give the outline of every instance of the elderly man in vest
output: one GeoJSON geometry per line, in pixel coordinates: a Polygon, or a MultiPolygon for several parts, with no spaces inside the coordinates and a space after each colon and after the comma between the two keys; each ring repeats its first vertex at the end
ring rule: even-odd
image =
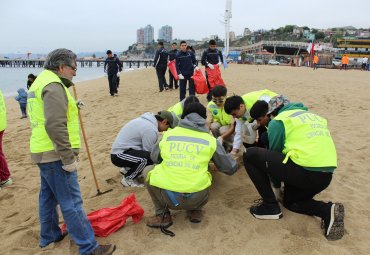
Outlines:
{"type": "Polygon", "coordinates": [[[40,169],[41,183],[39,197],[40,237],[39,246],[43,248],[54,242],[61,241],[67,233],[62,233],[58,225],[58,213],[56,208],[59,203],[70,238],[79,246],[80,254],[112,254],[115,249],[115,245],[99,245],[94,238],[94,232],[87,218],[82,205],[82,199],[78,182],[77,171],[77,164],[80,141],[78,114],[78,109],[75,102],[68,89],[73,84],[72,79],[76,74],[77,69],[76,62],[76,55],[68,49],[57,49],[49,53],[45,61],[45,70],[41,72],[31,87],[28,96],[27,106],[29,113],[32,130],[30,142],[31,157],[37,164],[40,169]]]}
{"type": "Polygon", "coordinates": [[[202,209],[208,201],[209,191],[211,184],[211,175],[208,171],[208,164],[212,159],[219,171],[231,175],[237,171],[237,163],[231,156],[226,153],[220,142],[210,135],[205,125],[206,121],[206,108],[198,102],[194,102],[186,105],[183,112],[182,117],[177,127],[165,133],[161,141],[154,148],[151,155],[153,162],[161,162],[148,172],[146,179],[147,188],[155,207],[155,211],[156,215],[148,219],[147,226],[152,227],[162,227],[166,228],[172,225],[172,221],[169,209],[178,210],[186,210],[191,223],[199,223],[202,219],[202,209]]]}
{"type": "Polygon", "coordinates": [[[267,102],[273,97],[279,94],[266,89],[263,90],[255,91],[246,94],[242,96],[237,96],[237,95],[229,97],[226,99],[224,107],[226,113],[232,115],[235,119],[236,122],[234,139],[233,144],[233,148],[231,154],[236,154],[239,152],[242,142],[245,148],[258,145],[260,147],[265,147],[265,143],[263,141],[264,133],[266,132],[266,128],[257,124],[250,115],[250,110],[253,105],[259,100],[263,100],[267,102]],[[258,130],[258,140],[256,143],[257,135],[258,130]]]}
{"type": "Polygon", "coordinates": [[[285,208],[294,212],[321,218],[325,236],[330,240],[340,239],[344,233],[344,206],[340,203],[324,202],[315,200],[314,196],[327,188],[332,180],[332,175],[337,165],[336,149],[328,128],[327,120],[315,114],[309,112],[302,103],[285,103],[281,96],[272,98],[269,103],[260,103],[258,107],[253,107],[253,116],[258,122],[262,122],[268,115],[271,120],[268,125],[268,131],[269,149],[255,147],[247,149],[243,159],[246,170],[262,199],[259,203],[250,208],[250,214],[259,219],[278,219],[282,217],[282,213],[270,184],[270,178],[275,183],[284,183],[283,204],[285,208]]]}

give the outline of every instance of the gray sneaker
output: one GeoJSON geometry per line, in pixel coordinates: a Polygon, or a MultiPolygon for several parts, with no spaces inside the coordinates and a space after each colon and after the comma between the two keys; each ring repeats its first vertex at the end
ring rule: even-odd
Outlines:
{"type": "Polygon", "coordinates": [[[127,174],[130,169],[129,167],[123,167],[121,168],[120,169],[120,173],[123,175],[127,174]]]}
{"type": "Polygon", "coordinates": [[[121,181],[121,184],[126,187],[144,187],[144,184],[139,183],[136,179],[130,179],[126,177],[123,177],[121,181]]]}
{"type": "Polygon", "coordinates": [[[100,245],[90,254],[93,255],[109,255],[113,254],[116,249],[116,246],[111,244],[107,244],[109,245],[100,245]]]}
{"type": "Polygon", "coordinates": [[[324,234],[328,240],[338,240],[342,238],[344,234],[344,217],[345,213],[343,204],[339,203],[332,203],[330,202],[325,216],[322,219],[322,226],[324,229],[324,234]]]}

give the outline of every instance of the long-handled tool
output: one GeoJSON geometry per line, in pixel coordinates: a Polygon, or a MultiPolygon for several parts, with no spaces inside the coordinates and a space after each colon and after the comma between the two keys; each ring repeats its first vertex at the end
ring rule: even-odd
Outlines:
{"type": "MultiPolygon", "coordinates": [[[[94,165],[93,165],[90,153],[89,148],[87,141],[83,123],[82,118],[80,111],[79,109],[78,112],[79,120],[82,132],[84,143],[86,148],[89,161],[90,165],[93,175],[94,180],[97,190],[97,196],[107,193],[113,190],[114,189],[110,189],[103,192],[100,191],[99,185],[96,177],[94,165]]],[[[73,91],[75,99],[76,100],[78,99],[77,94],[75,86],[73,86],[73,91]]]]}

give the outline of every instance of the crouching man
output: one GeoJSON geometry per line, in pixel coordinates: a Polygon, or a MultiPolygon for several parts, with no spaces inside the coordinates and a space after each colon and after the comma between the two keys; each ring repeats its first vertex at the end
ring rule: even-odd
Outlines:
{"type": "Polygon", "coordinates": [[[219,171],[231,175],[237,171],[237,162],[229,155],[225,151],[220,142],[210,135],[206,127],[206,108],[198,102],[194,102],[186,105],[177,127],[165,133],[160,143],[155,146],[151,154],[152,161],[160,163],[147,173],[146,181],[146,185],[155,207],[155,211],[156,215],[148,219],[147,226],[152,227],[162,227],[166,228],[172,225],[172,221],[169,209],[178,210],[186,210],[191,223],[198,223],[202,221],[202,210],[204,206],[208,201],[210,187],[212,179],[211,175],[208,171],[208,164],[211,159],[214,162],[219,171]]]}

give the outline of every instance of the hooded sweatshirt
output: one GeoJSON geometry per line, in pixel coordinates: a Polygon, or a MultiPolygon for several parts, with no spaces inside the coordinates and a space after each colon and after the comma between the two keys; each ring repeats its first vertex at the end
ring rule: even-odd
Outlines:
{"type": "MultiPolygon", "coordinates": [[[[221,143],[217,139],[217,146],[216,150],[213,155],[211,160],[212,160],[218,169],[220,171],[226,174],[230,175],[234,174],[237,170],[237,162],[226,152],[221,143]]],[[[180,120],[178,124],[179,127],[185,128],[205,133],[205,135],[209,135],[208,130],[206,127],[206,120],[196,113],[191,113],[184,117],[186,118],[180,120]]],[[[154,163],[161,161],[160,155],[159,140],[155,145],[151,153],[151,158],[154,163]]]]}
{"type": "Polygon", "coordinates": [[[21,88],[17,90],[18,94],[19,95],[15,97],[15,101],[16,100],[21,104],[27,104],[27,91],[26,93],[25,89],[21,88]]]}
{"type": "Polygon", "coordinates": [[[158,138],[158,124],[157,120],[153,114],[147,112],[137,118],[130,121],[121,129],[114,142],[112,146],[111,154],[118,154],[130,149],[137,150],[151,151],[158,138]]]}

